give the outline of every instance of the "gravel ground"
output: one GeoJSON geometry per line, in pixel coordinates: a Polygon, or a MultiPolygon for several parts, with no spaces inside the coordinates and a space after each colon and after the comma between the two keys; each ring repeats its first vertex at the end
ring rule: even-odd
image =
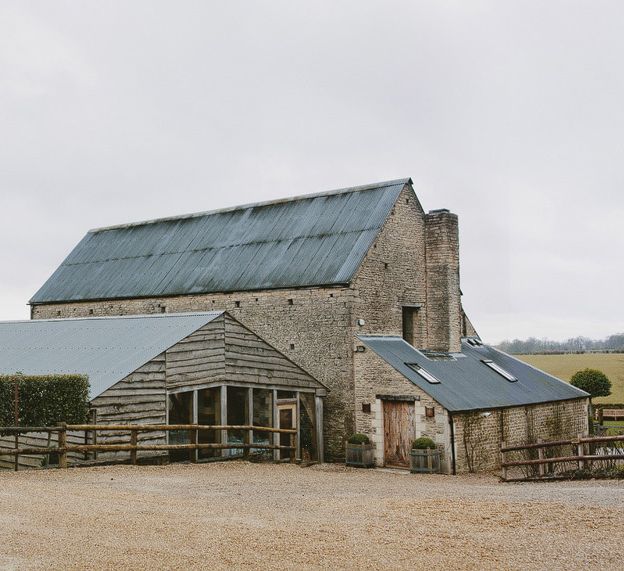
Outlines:
{"type": "Polygon", "coordinates": [[[624,509],[624,486],[617,481],[599,481],[531,484],[502,484],[492,477],[419,476],[384,470],[357,470],[335,465],[300,467],[231,462],[227,463],[141,467],[124,466],[0,473],[0,570],[25,569],[387,569],[623,569],[624,509]]]}

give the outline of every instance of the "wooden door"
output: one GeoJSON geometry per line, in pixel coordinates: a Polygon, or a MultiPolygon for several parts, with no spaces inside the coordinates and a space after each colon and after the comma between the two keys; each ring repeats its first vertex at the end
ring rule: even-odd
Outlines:
{"type": "Polygon", "coordinates": [[[384,463],[388,466],[394,466],[405,467],[409,466],[409,459],[412,441],[415,439],[415,410],[414,403],[409,401],[383,401],[384,435],[384,463]]]}
{"type": "MultiPolygon", "coordinates": [[[[279,422],[278,428],[283,429],[296,429],[297,425],[296,412],[296,404],[280,404],[277,405],[279,414],[278,418],[279,422]]],[[[279,433],[279,441],[281,446],[289,446],[291,435],[287,433],[279,433]]],[[[279,456],[280,460],[290,459],[290,450],[280,450],[280,454],[279,456]]]]}

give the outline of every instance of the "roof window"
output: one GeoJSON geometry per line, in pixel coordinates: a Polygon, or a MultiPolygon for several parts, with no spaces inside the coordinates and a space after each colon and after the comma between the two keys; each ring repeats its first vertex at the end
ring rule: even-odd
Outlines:
{"type": "Polygon", "coordinates": [[[455,357],[449,353],[433,351],[425,350],[421,350],[421,353],[428,359],[432,361],[456,361],[455,357]]]}
{"type": "Polygon", "coordinates": [[[518,379],[499,365],[488,359],[485,359],[481,361],[483,363],[502,376],[510,382],[516,382],[518,379]]]}
{"type": "Polygon", "coordinates": [[[475,338],[467,338],[467,343],[474,347],[478,347],[483,346],[483,344],[479,339],[475,338]]]}
{"type": "Polygon", "coordinates": [[[431,384],[440,384],[440,382],[437,378],[427,371],[415,363],[406,363],[404,364],[417,373],[428,382],[431,384]]]}

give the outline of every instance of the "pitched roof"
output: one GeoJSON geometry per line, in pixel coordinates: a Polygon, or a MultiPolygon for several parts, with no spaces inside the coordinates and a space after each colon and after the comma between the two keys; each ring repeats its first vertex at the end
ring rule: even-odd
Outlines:
{"type": "Polygon", "coordinates": [[[473,346],[464,338],[461,353],[450,354],[451,360],[432,360],[398,336],[384,336],[362,335],[358,338],[392,367],[450,411],[455,412],[509,407],[588,397],[587,393],[492,347],[484,345],[473,346]],[[483,360],[491,361],[515,377],[518,381],[510,382],[485,364],[483,360]],[[407,364],[415,364],[439,380],[438,385],[429,382],[407,364]]]}
{"type": "Polygon", "coordinates": [[[29,302],[33,304],[86,300],[144,297],[326,285],[349,283],[380,230],[399,194],[410,179],[392,181],[234,208],[93,230],[86,235],[29,302]]]}
{"type": "Polygon", "coordinates": [[[90,398],[94,398],[161,353],[206,324],[221,316],[223,312],[194,313],[93,318],[60,319],[0,322],[0,374],[13,374],[19,371],[25,374],[40,375],[59,373],[87,374],[90,382],[90,398]]]}

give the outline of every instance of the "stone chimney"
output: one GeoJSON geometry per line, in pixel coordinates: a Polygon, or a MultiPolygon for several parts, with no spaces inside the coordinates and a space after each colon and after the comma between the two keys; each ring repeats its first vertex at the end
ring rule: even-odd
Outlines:
{"type": "Polygon", "coordinates": [[[462,314],[460,297],[458,217],[447,209],[431,210],[425,217],[425,226],[427,293],[426,309],[427,319],[427,349],[447,352],[459,352],[461,348],[461,326],[462,314]]]}

